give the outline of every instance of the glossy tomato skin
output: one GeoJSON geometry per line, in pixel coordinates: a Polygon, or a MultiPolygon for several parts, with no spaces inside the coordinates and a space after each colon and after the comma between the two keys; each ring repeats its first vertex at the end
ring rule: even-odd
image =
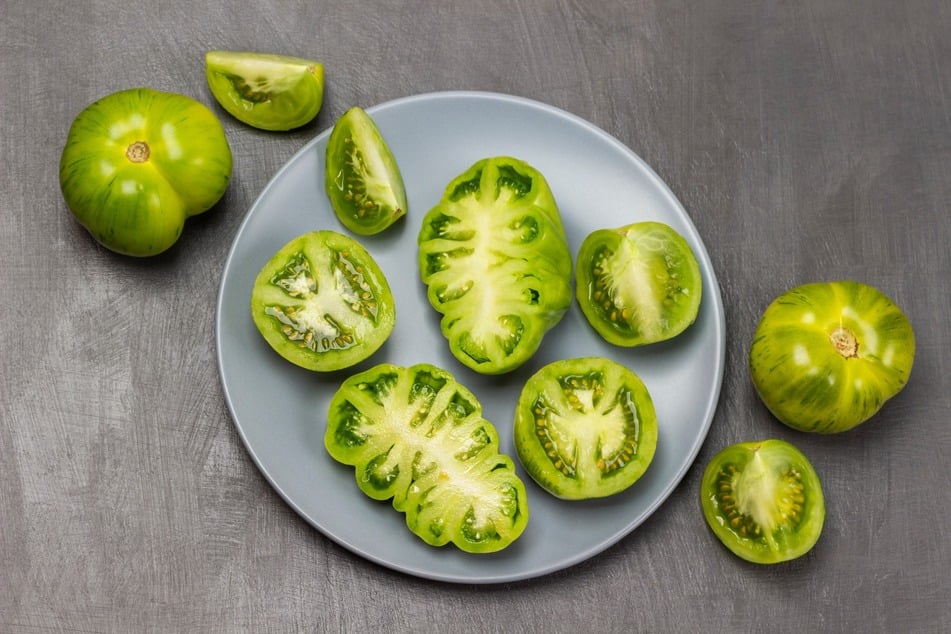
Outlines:
{"type": "Polygon", "coordinates": [[[879,290],[854,280],[803,284],[782,294],[767,307],[758,325],[749,351],[749,363],[752,380],[757,392],[769,410],[786,425],[804,432],[837,433],[851,429],[871,418],[891,398],[903,389],[909,378],[915,355],[915,335],[909,320],[898,306],[879,290]]]}
{"type": "Polygon", "coordinates": [[[255,325],[268,344],[283,358],[303,368],[317,372],[328,372],[348,368],[368,358],[384,344],[395,326],[396,308],[391,289],[382,270],[367,250],[352,237],[329,230],[319,230],[300,235],[285,244],[261,269],[253,285],[251,296],[251,313],[255,325]]]}
{"type": "Polygon", "coordinates": [[[600,498],[617,494],[631,487],[646,472],[654,457],[658,439],[658,422],[652,399],[646,385],[632,370],[608,358],[590,357],[557,360],[541,368],[526,382],[518,400],[514,422],[514,440],[518,456],[529,475],[543,488],[556,497],[569,500],[600,498]]]}
{"type": "Polygon", "coordinates": [[[578,252],[576,268],[576,297],[582,312],[591,326],[607,342],[620,347],[636,347],[671,339],[684,331],[697,319],[702,293],[702,282],[699,264],[690,246],[680,234],[666,223],[644,221],[612,229],[599,229],[586,236],[578,252]]]}
{"type": "Polygon", "coordinates": [[[396,159],[372,117],[359,107],[352,107],[337,120],[328,139],[325,160],[325,189],[338,219],[348,230],[361,235],[373,235],[382,232],[406,214],[408,206],[404,183],[396,159]]]}
{"type": "Polygon", "coordinates": [[[539,348],[545,334],[559,322],[572,302],[571,273],[573,263],[558,208],[545,177],[528,163],[512,157],[500,156],[480,160],[449,183],[440,201],[424,217],[418,239],[418,266],[430,303],[442,316],[440,326],[454,356],[465,366],[488,376],[513,371],[530,359],[539,348]]]}
{"type": "Polygon", "coordinates": [[[206,211],[219,201],[229,185],[232,172],[232,153],[220,121],[207,107],[190,97],[146,88],[135,88],[114,93],[88,106],[72,122],[60,160],[59,171],[61,190],[71,212],[99,243],[116,252],[133,256],[152,256],[167,250],[179,239],[187,218],[206,211]]]}
{"type": "Polygon", "coordinates": [[[205,73],[208,86],[218,103],[230,114],[243,123],[259,129],[271,131],[285,131],[303,126],[314,119],[322,108],[325,78],[323,65],[316,61],[290,56],[257,52],[212,50],[205,54],[205,73]]]}
{"type": "Polygon", "coordinates": [[[825,500],[820,479],[808,458],[796,447],[784,440],[769,439],[760,441],[736,443],[721,450],[710,460],[703,473],[700,490],[701,505],[705,520],[716,537],[732,552],[746,561],[761,564],[774,564],[798,558],[812,549],[820,538],[826,515],[825,500]]]}
{"type": "Polygon", "coordinates": [[[499,551],[511,545],[523,532],[530,518],[526,491],[510,457],[500,453],[496,428],[482,416],[482,408],[475,396],[444,369],[424,363],[409,367],[381,364],[346,379],[330,402],[324,444],[329,454],[339,462],[354,467],[358,488],[374,500],[390,500],[396,510],[405,514],[408,528],[428,544],[439,547],[451,543],[467,553],[487,553],[499,551]]]}

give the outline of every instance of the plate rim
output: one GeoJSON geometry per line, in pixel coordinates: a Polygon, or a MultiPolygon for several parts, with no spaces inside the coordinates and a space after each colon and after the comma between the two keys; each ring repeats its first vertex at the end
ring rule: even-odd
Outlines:
{"type": "Polygon", "coordinates": [[[305,509],[286,492],[252,445],[235,409],[227,382],[222,343],[223,333],[222,319],[228,277],[241,240],[262,202],[292,166],[331,133],[332,124],[311,137],[278,168],[256,195],[244,215],[233,237],[221,270],[215,305],[215,354],[220,386],[232,424],[251,460],[269,485],[289,507],[313,529],[351,553],[392,571],[434,581],[465,584],[493,584],[520,581],[541,577],[575,566],[607,550],[629,535],[660,508],[681,483],[696,460],[713,422],[721,395],[725,369],[726,345],[726,321],[721,289],[707,247],[687,210],[667,184],[642,157],[621,141],[594,123],[559,107],[532,98],[499,92],[479,90],[446,90],[412,94],[381,102],[364,109],[370,115],[389,109],[403,107],[415,102],[445,100],[484,100],[507,103],[553,115],[583,129],[620,152],[642,170],[692,233],[703,250],[699,254],[710,288],[714,290],[712,326],[715,332],[715,373],[710,384],[710,398],[706,400],[701,424],[677,471],[650,503],[614,534],[590,547],[582,549],[552,565],[538,566],[518,572],[468,576],[436,572],[424,567],[397,564],[376,553],[368,551],[327,530],[305,509]]]}

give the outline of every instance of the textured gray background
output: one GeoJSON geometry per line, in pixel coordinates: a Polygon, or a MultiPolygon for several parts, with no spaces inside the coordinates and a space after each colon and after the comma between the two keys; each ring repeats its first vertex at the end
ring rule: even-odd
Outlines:
{"type": "Polygon", "coordinates": [[[382,3],[373,0],[239,3],[0,0],[0,566],[0,632],[86,631],[670,631],[951,631],[951,519],[948,333],[951,223],[951,5],[944,0],[858,1],[508,0],[382,3]],[[708,246],[727,308],[728,352],[721,402],[699,460],[661,510],[620,543],[582,565],[538,580],[502,586],[471,587],[434,583],[391,572],[342,550],[302,521],[265,483],[236,435],[219,387],[214,344],[214,303],[224,259],[243,215],[277,168],[353,103],[366,106],[416,93],[449,89],[492,90],[542,100],[590,120],[641,154],[681,199],[708,246]],[[57,162],[69,123],[85,105],[115,90],[141,85],[188,94],[214,105],[203,79],[203,52],[212,48],[264,50],[313,57],[327,65],[326,104],[315,123],[289,134],[258,133],[221,114],[236,158],[234,182],[218,208],[191,223],[173,251],[145,262],[115,256],[96,245],[68,214],[58,189],[57,162]],[[759,313],[776,294],[800,282],[849,277],[878,286],[905,308],[918,333],[918,357],[909,385],[873,422],[831,439],[794,433],[770,418],[751,389],[744,356],[759,313]],[[696,493],[703,464],[727,443],[771,436],[791,440],[810,456],[824,480],[829,512],[824,535],[810,555],[776,567],[753,567],[728,554],[712,537],[701,518],[696,493]]]}

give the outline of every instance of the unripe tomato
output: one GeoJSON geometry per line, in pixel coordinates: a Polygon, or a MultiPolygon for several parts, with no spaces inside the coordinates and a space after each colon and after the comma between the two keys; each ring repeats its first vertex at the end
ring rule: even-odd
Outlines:
{"type": "Polygon", "coordinates": [[[903,388],[909,378],[915,355],[915,337],[911,324],[900,308],[879,290],[853,280],[804,284],[783,293],[768,306],[760,321],[751,346],[749,360],[752,379],[758,393],[770,411],[785,424],[800,431],[832,433],[848,430],[867,420],[903,388]]]}
{"type": "Polygon", "coordinates": [[[229,184],[232,172],[232,154],[221,123],[209,108],[189,97],[145,88],[135,88],[114,93],[88,106],[72,122],[61,157],[59,171],[61,189],[70,211],[98,242],[116,252],[133,256],[152,256],[167,250],[178,240],[188,217],[205,212],[221,199],[229,184]]]}

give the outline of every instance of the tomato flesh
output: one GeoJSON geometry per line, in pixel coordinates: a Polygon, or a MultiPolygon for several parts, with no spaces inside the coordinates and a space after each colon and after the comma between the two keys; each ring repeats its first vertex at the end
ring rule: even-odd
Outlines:
{"type": "Polygon", "coordinates": [[[324,180],[326,191],[336,215],[342,224],[352,232],[363,235],[373,235],[382,232],[406,214],[408,205],[402,176],[395,158],[375,122],[362,108],[352,107],[337,120],[327,142],[324,180]]]}
{"type": "Polygon", "coordinates": [[[589,234],[582,243],[577,258],[576,273],[578,279],[576,297],[584,315],[593,328],[610,344],[627,347],[640,346],[670,339],[681,333],[696,320],[701,299],[702,285],[700,269],[692,250],[684,238],[670,226],[659,222],[641,222],[614,229],[600,229],[589,234]]]}
{"type": "Polygon", "coordinates": [[[514,439],[518,455],[525,469],[538,484],[557,497],[565,499],[584,499],[610,496],[628,489],[643,475],[653,460],[658,438],[658,425],[652,399],[645,385],[633,371],[609,359],[592,357],[560,360],[543,367],[526,382],[518,401],[514,424],[514,439]]]}
{"type": "Polygon", "coordinates": [[[700,488],[702,509],[708,525],[717,538],[734,554],[753,563],[770,564],[796,559],[812,549],[820,537],[826,514],[824,497],[819,476],[805,455],[794,446],[784,440],[770,439],[756,442],[737,443],[722,450],[711,459],[704,471],[700,488]]]}
{"type": "Polygon", "coordinates": [[[442,316],[440,326],[454,356],[464,365],[482,374],[503,374],[518,368],[535,354],[547,332],[561,320],[571,304],[571,256],[557,206],[544,175],[525,162],[511,157],[493,157],[479,161],[448,184],[441,200],[424,217],[419,235],[419,269],[430,303],[442,316]]]}
{"type": "Polygon", "coordinates": [[[214,97],[226,111],[240,121],[255,128],[272,131],[285,131],[304,126],[316,117],[323,103],[324,80],[324,66],[316,61],[290,56],[254,52],[213,50],[205,54],[205,78],[214,97]]]}
{"type": "Polygon", "coordinates": [[[486,553],[499,551],[511,545],[523,532],[530,517],[525,489],[509,457],[500,453],[496,428],[482,417],[481,405],[470,391],[456,381],[449,372],[426,363],[405,368],[384,363],[346,379],[330,401],[324,444],[329,454],[339,462],[354,467],[357,485],[365,495],[377,500],[391,500],[395,510],[405,513],[408,529],[432,546],[441,546],[451,543],[467,553],[486,553]]]}
{"type": "Polygon", "coordinates": [[[254,283],[251,298],[252,317],[259,331],[271,347],[284,358],[299,366],[313,371],[326,372],[350,367],[368,358],[381,347],[393,330],[395,323],[395,304],[390,287],[381,269],[369,253],[353,238],[327,229],[301,235],[287,243],[264,265],[254,283]]]}

